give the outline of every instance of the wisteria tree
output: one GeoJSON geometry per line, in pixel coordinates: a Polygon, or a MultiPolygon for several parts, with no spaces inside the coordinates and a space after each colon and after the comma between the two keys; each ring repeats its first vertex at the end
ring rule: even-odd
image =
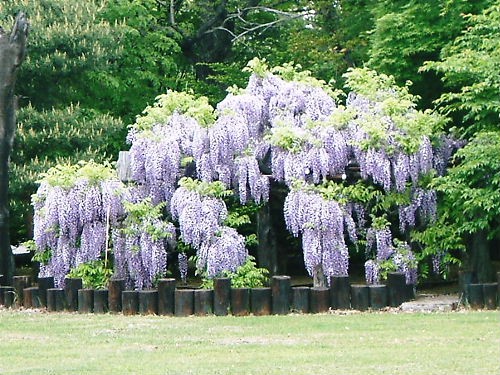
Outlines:
{"type": "MultiPolygon", "coordinates": [[[[367,283],[379,283],[389,271],[404,271],[408,285],[417,282],[417,258],[407,241],[410,229],[435,221],[436,194],[426,183],[433,174],[443,174],[454,143],[440,133],[445,119],[433,113],[416,111],[416,98],[409,94],[408,87],[397,87],[392,78],[366,69],[355,69],[346,74],[347,88],[351,90],[342,106],[338,93],[291,64],[271,69],[262,60],[254,59],[247,66],[252,73],[246,89],[232,88],[225,99],[212,109],[206,98],[197,98],[192,94],[172,92],[159,96],[155,105],[147,108],[130,129],[127,139],[131,145],[130,152],[132,182],[122,193],[113,195],[113,205],[97,205],[96,212],[85,209],[76,220],[81,227],[70,227],[63,214],[56,215],[54,193],[76,205],[78,200],[86,203],[93,194],[95,202],[102,202],[111,182],[120,191],[117,181],[108,177],[99,185],[74,182],[67,191],[55,184],[41,184],[38,194],[39,211],[38,248],[52,248],[53,269],[61,267],[60,276],[87,254],[83,249],[86,224],[96,230],[103,227],[104,219],[113,227],[112,232],[116,274],[129,279],[129,286],[137,288],[149,287],[166,269],[166,245],[178,232],[180,241],[196,251],[197,271],[209,278],[235,271],[249,259],[245,239],[230,223],[227,202],[235,197],[243,205],[253,202],[265,204],[268,200],[271,180],[286,186],[289,192],[283,205],[287,230],[301,239],[305,265],[316,286],[328,285],[334,276],[348,276],[350,249],[365,250],[367,283]],[[54,226],[58,234],[47,235],[54,226]],[[79,234],[81,238],[78,249],[76,239],[79,234]]],[[[93,241],[101,240],[93,249],[105,249],[102,239],[108,231],[104,230],[93,241]]]]}
{"type": "Polygon", "coordinates": [[[223,223],[227,210],[222,201],[208,192],[214,185],[234,191],[242,205],[250,201],[260,203],[268,200],[270,178],[290,187],[284,208],[286,225],[292,234],[301,237],[306,267],[318,286],[327,284],[332,276],[348,275],[349,248],[365,242],[367,258],[367,277],[370,282],[378,282],[390,269],[405,272],[408,283],[416,283],[416,258],[406,240],[409,229],[435,220],[436,192],[425,188],[425,177],[443,173],[453,148],[450,140],[440,133],[445,120],[436,113],[416,111],[416,98],[409,94],[407,87],[396,87],[392,78],[366,69],[355,69],[346,74],[347,86],[351,90],[344,105],[338,104],[337,94],[324,83],[313,78],[306,72],[298,72],[291,64],[270,70],[263,61],[255,59],[248,64],[252,74],[246,89],[232,89],[215,110],[210,107],[207,100],[182,93],[171,92],[159,97],[154,107],[148,107],[129,132],[133,178],[156,203],[165,202],[170,215],[179,225],[182,239],[198,251],[198,267],[213,277],[221,269],[238,267],[245,260],[243,242],[234,231],[224,228],[223,223]],[[353,184],[345,178],[355,169],[359,171],[359,183],[353,184]],[[189,180],[178,181],[184,174],[194,178],[189,180]],[[229,250],[237,252],[231,256],[229,250]]]}

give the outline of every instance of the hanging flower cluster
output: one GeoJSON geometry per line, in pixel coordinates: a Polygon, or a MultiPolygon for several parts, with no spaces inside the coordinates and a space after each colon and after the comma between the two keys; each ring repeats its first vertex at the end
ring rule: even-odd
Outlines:
{"type": "Polygon", "coordinates": [[[59,287],[63,286],[65,277],[71,269],[81,264],[99,259],[107,249],[108,226],[117,224],[124,211],[120,195],[125,187],[117,178],[115,173],[111,167],[92,162],[83,162],[73,166],[58,166],[50,169],[44,176],[36,193],[32,198],[35,210],[34,217],[34,239],[38,253],[46,253],[45,261],[40,264],[40,276],[53,276],[55,280],[55,285],[59,287]]]}
{"type": "Polygon", "coordinates": [[[173,219],[178,221],[180,232],[183,242],[197,250],[197,269],[201,271],[209,278],[219,275],[224,271],[229,271],[233,272],[246,261],[248,254],[245,244],[245,238],[234,229],[223,224],[228,215],[227,208],[221,197],[230,193],[221,182],[206,183],[187,178],[183,178],[180,182],[180,186],[174,194],[171,203],[171,212],[173,219]]]}
{"type": "Polygon", "coordinates": [[[287,227],[294,236],[302,235],[302,244],[306,269],[312,277],[318,267],[328,279],[333,276],[348,276],[348,271],[349,252],[345,240],[344,232],[349,233],[353,242],[357,240],[356,234],[354,230],[354,222],[346,207],[335,200],[327,200],[319,193],[301,186],[292,188],[286,199],[284,206],[285,220],[287,227]]]}
{"type": "Polygon", "coordinates": [[[138,289],[151,288],[155,280],[166,275],[167,268],[167,249],[170,244],[171,248],[176,237],[175,225],[163,220],[163,212],[164,204],[153,205],[150,198],[139,200],[129,191],[124,201],[125,213],[123,221],[112,230],[115,277],[124,278],[128,287],[138,289]]]}
{"type": "Polygon", "coordinates": [[[417,262],[415,256],[410,247],[405,241],[401,241],[397,239],[393,239],[391,232],[388,227],[389,223],[383,218],[377,218],[367,232],[367,253],[376,252],[375,259],[370,259],[365,262],[365,276],[367,284],[379,284],[382,278],[386,278],[388,272],[400,272],[405,273],[406,284],[416,284],[417,280],[417,262]]]}

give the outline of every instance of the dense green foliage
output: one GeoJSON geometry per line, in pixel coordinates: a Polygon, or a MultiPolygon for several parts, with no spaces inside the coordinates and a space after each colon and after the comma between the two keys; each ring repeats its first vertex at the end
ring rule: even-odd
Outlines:
{"type": "Polygon", "coordinates": [[[455,114],[458,118],[463,117],[463,122],[457,123],[462,133],[469,137],[479,130],[500,130],[500,124],[499,118],[500,112],[500,46],[498,42],[500,35],[500,4],[497,2],[479,15],[466,15],[467,30],[443,50],[443,60],[435,62],[427,62],[423,68],[425,71],[434,70],[443,75],[444,84],[448,90],[441,96],[437,102],[444,112],[455,114]]]}

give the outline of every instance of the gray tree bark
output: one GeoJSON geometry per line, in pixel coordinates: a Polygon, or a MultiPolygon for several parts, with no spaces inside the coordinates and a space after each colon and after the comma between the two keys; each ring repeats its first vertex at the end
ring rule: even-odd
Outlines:
{"type": "Polygon", "coordinates": [[[15,265],[10,245],[9,228],[9,200],[8,196],[9,180],[9,161],[13,143],[16,126],[15,112],[16,108],[16,100],[14,92],[17,70],[24,59],[26,52],[26,41],[28,33],[28,24],[27,19],[24,13],[19,13],[16,19],[13,27],[10,33],[6,32],[0,27],[0,274],[3,274],[6,282],[10,284],[14,271],[15,265]]]}

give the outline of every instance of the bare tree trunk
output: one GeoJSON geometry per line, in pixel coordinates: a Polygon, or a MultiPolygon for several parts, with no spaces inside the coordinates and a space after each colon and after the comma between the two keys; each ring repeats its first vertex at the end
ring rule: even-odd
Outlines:
{"type": "Polygon", "coordinates": [[[0,28],[0,274],[3,274],[6,281],[10,282],[14,272],[14,261],[10,245],[9,228],[9,202],[8,198],[9,178],[9,171],[8,166],[13,143],[16,125],[15,117],[16,103],[14,91],[17,69],[23,61],[26,51],[26,42],[28,31],[28,23],[26,17],[23,13],[19,13],[10,34],[0,28]]]}
{"type": "Polygon", "coordinates": [[[469,244],[466,258],[464,264],[466,269],[470,270],[473,274],[473,282],[483,283],[492,282],[494,279],[494,273],[492,263],[490,257],[490,241],[487,240],[487,232],[483,230],[473,234],[469,240],[469,244]]]}

